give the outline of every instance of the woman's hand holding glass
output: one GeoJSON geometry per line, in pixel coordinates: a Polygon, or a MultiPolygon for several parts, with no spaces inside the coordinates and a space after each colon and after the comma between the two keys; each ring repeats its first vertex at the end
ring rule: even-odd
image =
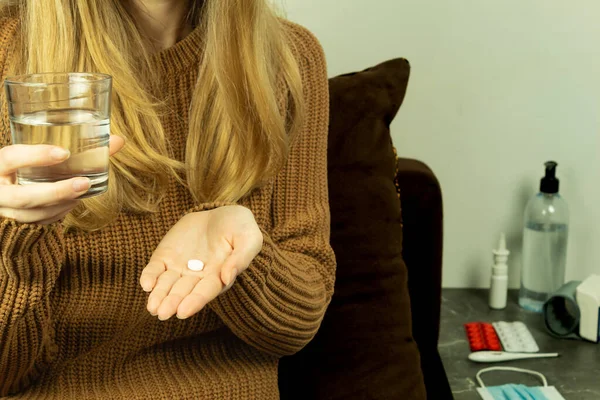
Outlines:
{"type": "MultiPolygon", "coordinates": [[[[52,183],[39,183],[28,185],[17,185],[16,171],[21,168],[57,165],[70,157],[70,153],[60,147],[48,145],[10,145],[0,149],[0,217],[13,219],[21,223],[35,223],[44,225],[56,222],[65,217],[79,202],[78,197],[86,193],[90,186],[90,179],[82,177],[77,177],[52,183]]],[[[109,149],[110,156],[114,154],[124,146],[124,140],[120,137],[111,135],[109,149]]]]}

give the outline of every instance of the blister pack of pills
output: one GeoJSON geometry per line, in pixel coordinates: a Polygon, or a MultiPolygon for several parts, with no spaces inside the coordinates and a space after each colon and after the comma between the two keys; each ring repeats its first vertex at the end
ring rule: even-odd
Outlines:
{"type": "Polygon", "coordinates": [[[499,339],[492,324],[488,323],[474,322],[472,323],[468,323],[464,325],[468,341],[472,352],[481,351],[501,351],[502,347],[499,339]]]}
{"type": "Polygon", "coordinates": [[[539,351],[539,348],[535,340],[526,325],[522,322],[510,322],[500,321],[492,323],[492,324],[501,342],[505,352],[530,353],[534,353],[539,351]]]}

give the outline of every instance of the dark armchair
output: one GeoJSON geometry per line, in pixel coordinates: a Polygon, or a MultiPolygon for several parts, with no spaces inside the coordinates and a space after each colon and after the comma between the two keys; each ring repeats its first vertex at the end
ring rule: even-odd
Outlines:
{"type": "Polygon", "coordinates": [[[408,286],[411,303],[411,308],[413,335],[418,346],[421,357],[421,367],[429,399],[452,399],[451,391],[441,359],[437,348],[438,344],[440,321],[443,235],[443,209],[441,188],[436,177],[429,167],[420,161],[400,158],[398,162],[398,172],[396,180],[401,194],[401,202],[403,213],[403,255],[408,271],[408,286]]]}

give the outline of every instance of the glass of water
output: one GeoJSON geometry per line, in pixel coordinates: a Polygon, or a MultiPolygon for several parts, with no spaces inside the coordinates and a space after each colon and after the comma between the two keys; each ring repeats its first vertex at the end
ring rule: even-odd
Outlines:
{"type": "Polygon", "coordinates": [[[44,73],[11,77],[5,80],[6,96],[13,144],[37,145],[42,144],[59,146],[70,151],[70,157],[62,163],[50,166],[21,168],[17,172],[18,183],[24,185],[45,182],[54,182],[75,177],[88,177],[91,181],[91,188],[80,198],[91,197],[107,191],[108,181],[110,119],[110,111],[112,78],[108,75],[93,73],[44,73]]]}

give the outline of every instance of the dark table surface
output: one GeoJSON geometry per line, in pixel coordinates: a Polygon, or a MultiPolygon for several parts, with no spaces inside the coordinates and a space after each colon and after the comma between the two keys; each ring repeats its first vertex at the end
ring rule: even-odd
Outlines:
{"type": "MultiPolygon", "coordinates": [[[[545,375],[549,385],[555,386],[566,400],[600,400],[600,344],[581,341],[555,339],[546,333],[543,320],[541,315],[522,310],[517,303],[517,291],[510,291],[507,309],[498,311],[489,309],[487,299],[488,291],[481,289],[444,289],[442,296],[442,311],[439,349],[456,400],[481,399],[475,390],[478,386],[474,377],[480,369],[493,366],[509,366],[534,370],[545,375]],[[466,359],[470,351],[463,324],[470,322],[493,322],[497,321],[521,321],[526,324],[537,342],[541,352],[558,352],[560,356],[555,358],[524,360],[490,364],[477,364],[466,359]]],[[[482,376],[484,383],[490,386],[501,385],[507,383],[521,383],[531,386],[542,386],[537,378],[512,372],[490,372],[482,376]]]]}

